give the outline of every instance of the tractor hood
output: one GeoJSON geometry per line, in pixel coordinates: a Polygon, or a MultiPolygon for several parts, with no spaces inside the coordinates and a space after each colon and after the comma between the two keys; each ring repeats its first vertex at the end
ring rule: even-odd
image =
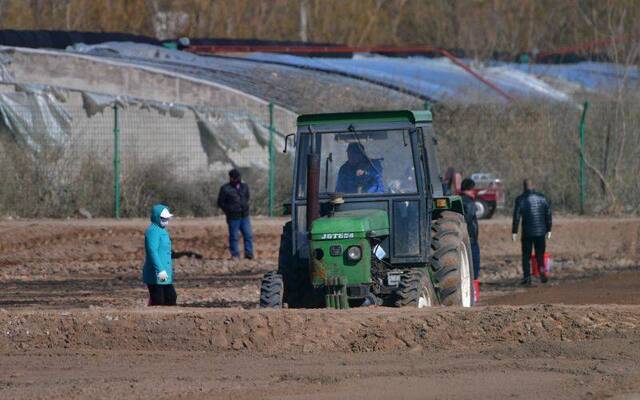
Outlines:
{"type": "Polygon", "coordinates": [[[311,232],[311,240],[317,240],[355,239],[360,238],[385,236],[389,235],[389,220],[386,211],[380,210],[366,209],[364,210],[338,211],[331,216],[321,217],[313,222],[311,232]]]}

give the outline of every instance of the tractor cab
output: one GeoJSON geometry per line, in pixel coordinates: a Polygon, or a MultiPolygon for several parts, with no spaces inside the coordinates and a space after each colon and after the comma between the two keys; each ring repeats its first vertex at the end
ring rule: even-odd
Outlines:
{"type": "MultiPolygon", "coordinates": [[[[409,112],[334,114],[301,116],[298,120],[295,189],[292,200],[293,222],[296,233],[296,248],[303,253],[308,243],[307,205],[308,192],[312,192],[312,200],[319,203],[319,215],[310,215],[313,220],[319,217],[337,219],[342,212],[357,210],[382,210],[386,214],[390,232],[381,245],[390,260],[395,263],[424,262],[428,256],[428,241],[423,241],[432,205],[432,190],[428,175],[427,156],[424,149],[425,140],[433,142],[430,111],[409,112]],[[313,177],[316,173],[308,168],[310,156],[319,165],[312,165],[311,169],[317,168],[318,181],[316,187],[309,187],[309,171],[313,177]],[[342,199],[338,205],[332,198],[338,196],[342,199]]],[[[440,190],[436,195],[442,195],[441,185],[437,185],[440,190]]]]}
{"type": "Polygon", "coordinates": [[[440,303],[438,288],[432,281],[432,272],[428,268],[432,259],[432,221],[445,213],[462,213],[461,200],[456,197],[444,197],[435,151],[435,141],[429,111],[388,111],[382,112],[303,115],[298,118],[294,178],[291,203],[292,221],[283,228],[278,274],[269,275],[267,286],[282,277],[283,295],[281,300],[292,306],[322,306],[340,308],[364,304],[400,304],[408,299],[398,299],[398,294],[407,284],[420,286],[423,299],[410,299],[423,305],[440,303]]]}

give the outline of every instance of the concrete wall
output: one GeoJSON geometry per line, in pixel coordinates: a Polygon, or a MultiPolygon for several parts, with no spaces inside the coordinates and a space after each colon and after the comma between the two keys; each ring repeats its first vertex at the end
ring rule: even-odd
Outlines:
{"type": "MultiPolygon", "coordinates": [[[[113,156],[113,110],[109,108],[89,118],[83,108],[81,92],[87,92],[202,107],[206,109],[220,109],[250,116],[264,125],[269,125],[268,102],[251,95],[223,85],[157,69],[106,60],[96,57],[47,50],[0,47],[0,93],[15,91],[14,84],[38,84],[65,89],[67,98],[62,106],[72,115],[73,120],[68,149],[69,159],[79,160],[89,154],[109,163],[113,156]]],[[[174,166],[173,171],[183,178],[199,178],[226,170],[229,162],[209,160],[203,148],[194,112],[187,111],[181,119],[163,115],[154,110],[146,110],[135,107],[128,107],[121,111],[121,149],[123,174],[135,167],[135,163],[161,159],[174,166]]],[[[246,148],[232,150],[234,161],[237,166],[250,168],[257,160],[264,164],[268,156],[265,149],[254,141],[246,148]]],[[[277,131],[284,133],[294,132],[296,114],[286,109],[276,106],[274,110],[274,119],[277,131]]],[[[232,129],[222,129],[223,133],[234,134],[232,129]]]]}
{"type": "MultiPolygon", "coordinates": [[[[0,47],[0,56],[4,59],[10,59],[9,63],[4,63],[5,70],[14,78],[12,83],[33,84],[41,84],[77,90],[120,96],[129,96],[143,99],[241,111],[250,115],[266,124],[269,124],[268,102],[254,96],[220,84],[154,68],[107,60],[97,57],[47,50],[6,47],[0,47]]],[[[275,106],[275,122],[277,130],[284,133],[294,132],[296,114],[287,109],[275,106]]]]}

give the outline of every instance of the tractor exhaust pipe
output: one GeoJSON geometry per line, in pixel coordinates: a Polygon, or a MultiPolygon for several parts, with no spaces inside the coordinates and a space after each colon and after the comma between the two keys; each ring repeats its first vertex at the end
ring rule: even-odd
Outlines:
{"type": "Polygon", "coordinates": [[[319,191],[320,167],[320,155],[314,152],[312,145],[312,150],[307,157],[307,195],[306,224],[307,229],[310,233],[311,231],[312,222],[319,218],[320,214],[319,191]]]}

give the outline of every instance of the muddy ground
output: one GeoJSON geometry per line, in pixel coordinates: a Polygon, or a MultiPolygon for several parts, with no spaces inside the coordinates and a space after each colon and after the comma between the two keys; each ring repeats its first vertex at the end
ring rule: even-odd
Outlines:
{"type": "Polygon", "coordinates": [[[510,221],[504,218],[481,222],[482,294],[480,306],[471,310],[437,308],[424,311],[373,308],[345,311],[256,309],[260,276],[275,266],[282,220],[253,219],[258,260],[228,261],[225,223],[220,219],[178,219],[169,227],[175,251],[187,253],[175,265],[179,307],[172,309],[145,308],[146,292],[139,280],[145,220],[0,221],[0,398],[169,398],[200,399],[306,398],[313,399],[346,398],[640,398],[640,219],[557,217],[549,249],[555,258],[551,282],[524,290],[516,284],[520,276],[519,245],[510,241],[510,221]]]}

